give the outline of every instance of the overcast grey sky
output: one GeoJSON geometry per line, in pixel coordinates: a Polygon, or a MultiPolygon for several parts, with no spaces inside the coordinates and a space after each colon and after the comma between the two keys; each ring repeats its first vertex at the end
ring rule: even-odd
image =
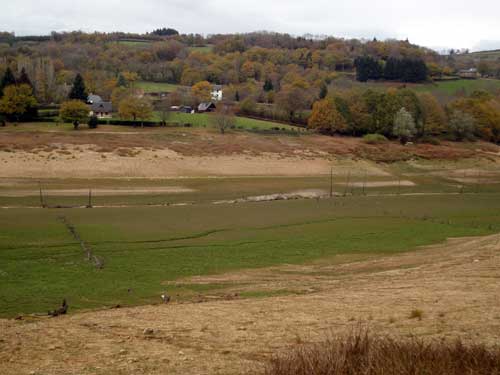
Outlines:
{"type": "Polygon", "coordinates": [[[500,0],[494,0],[350,0],[253,0],[249,1],[219,0],[188,1],[180,0],[0,0],[0,30],[13,31],[18,35],[35,34],[46,34],[52,31],[68,31],[72,30],[145,32],[160,27],[173,27],[184,33],[199,33],[203,34],[245,32],[263,30],[291,33],[295,35],[312,34],[325,34],[343,37],[388,38],[408,39],[412,42],[431,47],[444,47],[482,49],[500,48],[500,0]]]}

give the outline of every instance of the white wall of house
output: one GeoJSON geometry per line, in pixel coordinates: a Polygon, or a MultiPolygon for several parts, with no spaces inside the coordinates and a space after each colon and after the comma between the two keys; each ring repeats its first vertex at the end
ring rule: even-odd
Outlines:
{"type": "Polygon", "coordinates": [[[221,101],[223,98],[223,90],[212,90],[211,94],[213,102],[214,101],[221,101]]]}

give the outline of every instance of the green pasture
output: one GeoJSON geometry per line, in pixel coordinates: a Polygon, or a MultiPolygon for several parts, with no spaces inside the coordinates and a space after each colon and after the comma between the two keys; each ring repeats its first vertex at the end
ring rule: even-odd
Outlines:
{"type": "Polygon", "coordinates": [[[188,50],[191,52],[197,51],[196,52],[208,53],[213,52],[214,46],[209,44],[204,46],[200,46],[188,47],[188,50]]]}
{"type": "Polygon", "coordinates": [[[165,289],[179,299],[220,289],[225,285],[187,285],[177,288],[170,283],[183,277],[221,273],[233,270],[318,261],[328,262],[341,254],[366,255],[395,253],[442,241],[449,237],[484,235],[500,231],[500,193],[482,194],[433,196],[352,196],[323,200],[303,200],[217,205],[205,203],[186,206],[76,209],[0,209],[0,317],[12,317],[21,313],[42,313],[57,305],[62,298],[67,298],[73,311],[83,309],[93,309],[116,305],[133,305],[159,302],[159,294],[165,289]],[[105,262],[104,269],[98,270],[85,260],[82,250],[58,219],[63,214],[77,229],[80,235],[105,262]]]}
{"type": "Polygon", "coordinates": [[[144,90],[144,92],[148,93],[155,92],[172,92],[183,86],[175,84],[173,84],[162,82],[139,81],[134,83],[134,87],[144,90]]]}
{"type": "MultiPolygon", "coordinates": [[[[250,130],[269,130],[275,128],[290,130],[304,130],[303,128],[275,122],[242,117],[236,117],[236,128],[250,130]]],[[[181,124],[190,124],[196,127],[208,127],[213,126],[212,116],[211,114],[201,113],[189,114],[176,112],[171,114],[169,118],[169,122],[181,124]]],[[[155,120],[160,121],[160,113],[155,111],[155,120]]]]}
{"type": "Polygon", "coordinates": [[[463,94],[468,95],[477,90],[484,90],[493,93],[500,91],[500,80],[486,79],[476,79],[478,80],[470,79],[463,79],[461,80],[440,81],[432,84],[420,85],[415,85],[415,90],[421,92],[428,91],[435,94],[445,94],[449,96],[454,96],[463,94]]]}
{"type": "Polygon", "coordinates": [[[149,46],[154,42],[150,40],[133,39],[127,40],[129,39],[125,40],[121,40],[116,42],[117,44],[128,47],[147,47],[149,46]]]}

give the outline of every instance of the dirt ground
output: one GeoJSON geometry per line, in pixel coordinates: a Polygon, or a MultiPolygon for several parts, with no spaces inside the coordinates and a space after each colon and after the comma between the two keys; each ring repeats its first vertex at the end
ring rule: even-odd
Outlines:
{"type": "Polygon", "coordinates": [[[390,162],[414,158],[452,160],[479,156],[496,160],[500,158],[499,147],[488,143],[467,144],[444,142],[440,145],[421,144],[406,146],[393,142],[377,145],[368,145],[358,138],[321,136],[312,134],[297,136],[274,135],[270,136],[241,132],[223,135],[204,129],[160,129],[129,132],[105,131],[109,127],[103,126],[100,131],[56,132],[13,131],[8,129],[1,132],[0,143],[0,177],[9,178],[19,177],[40,178],[92,178],[125,177],[162,178],[218,176],[305,176],[329,174],[333,164],[334,173],[344,175],[348,169],[354,173],[380,176],[387,174],[377,162],[390,162]]]}
{"type": "Polygon", "coordinates": [[[500,339],[500,234],[486,237],[451,240],[443,244],[395,256],[375,257],[366,259],[342,257],[303,266],[285,266],[184,280],[190,283],[227,283],[233,287],[223,296],[200,296],[198,303],[172,304],[81,313],[57,318],[35,318],[20,320],[0,320],[0,353],[1,373],[5,375],[34,374],[220,374],[259,373],[265,360],[274,353],[304,342],[313,342],[363,326],[374,332],[398,336],[414,335],[428,339],[453,339],[459,337],[468,342],[481,342],[491,345],[498,344],[500,339]],[[254,290],[273,294],[288,291],[288,295],[247,299],[236,296],[254,290]],[[417,309],[422,311],[422,319],[410,319],[410,313],[417,309]]]}

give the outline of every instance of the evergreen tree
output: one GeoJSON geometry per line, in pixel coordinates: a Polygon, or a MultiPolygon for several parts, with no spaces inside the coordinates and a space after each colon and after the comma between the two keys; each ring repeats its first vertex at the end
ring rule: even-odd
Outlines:
{"type": "Polygon", "coordinates": [[[372,57],[368,56],[364,56],[356,58],[355,63],[357,78],[357,80],[361,82],[365,82],[369,80],[377,80],[383,78],[383,69],[380,61],[372,57]]]}
{"type": "Polygon", "coordinates": [[[384,68],[384,78],[388,80],[396,80],[399,78],[400,74],[400,67],[399,60],[391,57],[387,61],[384,68]]]}
{"type": "Polygon", "coordinates": [[[273,90],[274,88],[272,81],[270,79],[266,79],[263,87],[264,91],[268,92],[273,90]]]}
{"type": "Polygon", "coordinates": [[[33,88],[33,86],[31,80],[30,80],[28,75],[26,72],[25,68],[22,68],[20,76],[18,80],[18,83],[21,84],[26,84],[33,88]]]}
{"type": "Polygon", "coordinates": [[[118,77],[117,83],[117,87],[128,87],[128,82],[124,75],[120,73],[118,77]]]}
{"type": "Polygon", "coordinates": [[[77,74],[74,81],[72,88],[69,95],[69,99],[86,101],[87,99],[87,94],[85,84],[83,78],[80,74],[77,74]]]}
{"type": "Polygon", "coordinates": [[[6,71],[0,83],[0,98],[1,96],[2,98],[4,89],[8,86],[16,84],[16,80],[9,66],[6,71]]]}
{"type": "Polygon", "coordinates": [[[321,99],[325,99],[327,97],[328,93],[328,88],[326,84],[324,83],[323,82],[320,89],[319,98],[321,99]]]}

